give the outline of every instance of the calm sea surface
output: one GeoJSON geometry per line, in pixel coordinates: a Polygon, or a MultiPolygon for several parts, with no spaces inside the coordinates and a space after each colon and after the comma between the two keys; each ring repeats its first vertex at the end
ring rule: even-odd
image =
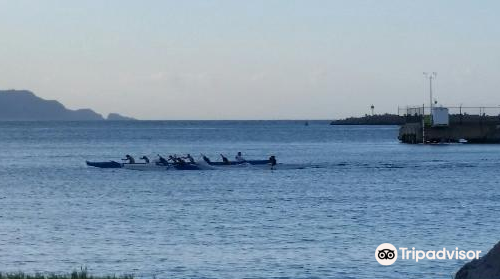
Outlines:
{"type": "Polygon", "coordinates": [[[306,127],[301,121],[278,122],[224,122],[169,121],[163,122],[0,122],[0,271],[49,272],[67,272],[85,266],[94,274],[134,274],[141,277],[181,278],[448,278],[466,261],[452,260],[397,261],[393,266],[380,266],[374,258],[375,248],[387,241],[398,247],[415,247],[422,250],[455,249],[488,251],[500,238],[500,145],[451,145],[429,146],[399,144],[397,140],[397,127],[330,126],[325,122],[312,122],[306,127]],[[228,170],[143,172],[117,169],[98,169],[85,166],[85,160],[121,159],[126,154],[138,155],[205,153],[214,160],[220,152],[232,157],[240,150],[249,158],[261,159],[273,154],[284,164],[320,165],[320,168],[269,170],[247,168],[228,170]]]}

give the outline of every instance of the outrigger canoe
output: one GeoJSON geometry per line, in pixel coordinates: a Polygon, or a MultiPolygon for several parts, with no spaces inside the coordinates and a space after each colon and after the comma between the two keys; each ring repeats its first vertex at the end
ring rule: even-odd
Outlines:
{"type": "Polygon", "coordinates": [[[98,168],[121,168],[135,170],[165,170],[169,169],[184,170],[200,170],[201,168],[195,164],[185,163],[187,164],[171,164],[165,165],[154,163],[132,163],[134,164],[126,163],[119,163],[115,161],[99,162],[94,162],[86,161],[87,166],[97,167],[98,168]]]}
{"type": "Polygon", "coordinates": [[[179,163],[164,165],[157,162],[145,163],[121,163],[114,161],[98,162],[94,162],[86,161],[87,166],[90,166],[100,168],[121,168],[135,170],[167,170],[171,169],[176,170],[193,170],[214,169],[218,167],[242,166],[249,165],[261,166],[270,164],[270,160],[247,160],[239,162],[235,161],[231,161],[227,163],[221,162],[212,162],[200,161],[197,163],[191,163],[179,164],[179,163]]]}

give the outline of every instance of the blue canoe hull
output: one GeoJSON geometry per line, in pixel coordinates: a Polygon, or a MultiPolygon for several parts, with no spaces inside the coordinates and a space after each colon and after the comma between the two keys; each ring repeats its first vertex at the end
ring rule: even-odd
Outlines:
{"type": "Polygon", "coordinates": [[[181,164],[177,164],[175,165],[171,165],[177,170],[201,170],[201,168],[196,165],[192,164],[185,164],[179,165],[181,164]]]}
{"type": "MultiPolygon", "coordinates": [[[[232,161],[227,164],[223,162],[210,162],[209,165],[214,166],[223,166],[240,165],[244,164],[257,165],[265,165],[271,162],[268,160],[248,160],[241,162],[234,162],[232,161]]],[[[100,168],[123,168],[125,164],[114,161],[98,162],[94,162],[86,161],[87,166],[90,166],[100,168]]],[[[202,168],[195,164],[185,163],[187,164],[179,164],[169,165],[169,167],[178,170],[201,170],[202,168]]],[[[140,163],[136,165],[141,165],[140,163]]]]}
{"type": "MultiPolygon", "coordinates": [[[[124,164],[113,161],[101,162],[94,162],[86,161],[87,166],[90,166],[100,168],[123,168],[124,164]]],[[[177,164],[175,165],[169,165],[170,168],[173,168],[177,170],[200,170],[201,168],[196,165],[190,164],[177,164]]],[[[136,165],[145,165],[144,164],[137,164],[133,164],[136,165]]],[[[165,166],[166,170],[169,167],[165,166]]]]}
{"type": "Polygon", "coordinates": [[[247,161],[238,162],[234,161],[230,161],[229,164],[222,162],[211,162],[208,164],[214,166],[231,165],[239,165],[244,164],[259,165],[263,165],[268,164],[271,162],[268,160],[245,160],[247,161]]]}
{"type": "Polygon", "coordinates": [[[123,164],[114,161],[102,162],[92,162],[86,161],[87,166],[89,166],[101,168],[122,168],[123,166],[123,164]]]}

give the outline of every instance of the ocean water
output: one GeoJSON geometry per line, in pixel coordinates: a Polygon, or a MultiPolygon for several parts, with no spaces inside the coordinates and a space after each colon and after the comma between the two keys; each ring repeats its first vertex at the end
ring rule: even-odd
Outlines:
{"type": "Polygon", "coordinates": [[[373,254],[380,243],[389,242],[398,247],[414,247],[422,250],[455,249],[488,251],[499,239],[500,191],[500,145],[407,145],[398,143],[396,126],[329,126],[327,122],[310,122],[309,127],[300,121],[200,121],[134,122],[0,122],[0,271],[49,272],[63,273],[83,267],[96,274],[131,274],[147,278],[289,278],[450,278],[466,260],[400,261],[391,266],[380,266],[373,254]],[[241,150],[247,158],[261,159],[273,154],[285,165],[320,166],[274,170],[246,168],[198,171],[161,171],[145,172],[117,169],[99,169],[87,167],[84,160],[118,160],[125,155],[203,153],[215,160],[220,152],[232,157],[241,150]]]}

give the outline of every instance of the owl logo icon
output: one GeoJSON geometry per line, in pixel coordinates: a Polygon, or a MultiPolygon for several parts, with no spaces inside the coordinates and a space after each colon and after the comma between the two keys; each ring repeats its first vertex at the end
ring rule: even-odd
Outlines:
{"type": "Polygon", "coordinates": [[[397,259],[397,250],[392,244],[388,243],[384,243],[380,245],[376,249],[375,253],[375,257],[377,261],[378,262],[382,265],[386,266],[388,265],[392,265],[397,259]]]}
{"type": "Polygon", "coordinates": [[[394,255],[394,250],[387,249],[383,249],[378,251],[378,258],[382,260],[392,260],[394,258],[395,254],[394,255]]]}

